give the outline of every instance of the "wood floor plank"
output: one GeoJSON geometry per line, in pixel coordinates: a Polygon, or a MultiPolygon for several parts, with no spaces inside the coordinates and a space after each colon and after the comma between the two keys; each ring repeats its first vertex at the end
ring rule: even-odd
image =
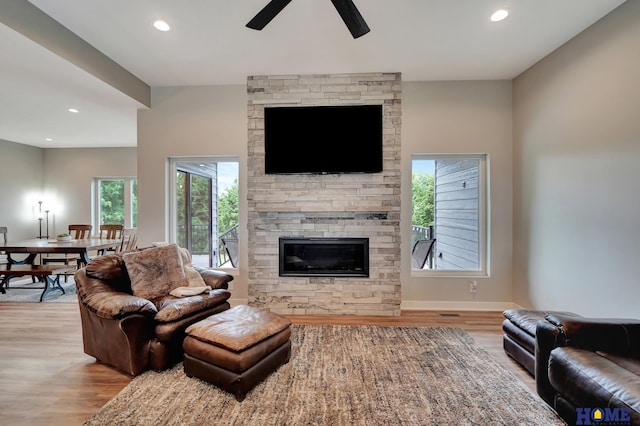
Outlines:
{"type": "MultiPolygon", "coordinates": [[[[83,354],[79,309],[77,303],[12,303],[0,302],[0,423],[10,425],[80,425],[131,381],[131,377],[96,362],[94,358],[83,354]]],[[[535,392],[535,382],[527,372],[505,355],[502,346],[502,312],[472,311],[403,311],[400,317],[357,316],[289,316],[294,324],[378,325],[405,326],[432,326],[457,327],[465,329],[501,364],[535,392]]]]}

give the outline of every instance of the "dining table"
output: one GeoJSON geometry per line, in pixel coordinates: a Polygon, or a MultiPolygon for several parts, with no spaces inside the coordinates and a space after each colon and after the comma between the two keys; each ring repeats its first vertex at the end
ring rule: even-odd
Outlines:
{"type": "Polygon", "coordinates": [[[30,275],[44,277],[45,287],[40,300],[51,290],[55,288],[63,289],[59,284],[59,276],[54,280],[50,280],[49,276],[61,273],[61,267],[54,267],[43,265],[34,265],[34,262],[39,254],[78,254],[82,263],[88,264],[91,260],[89,252],[118,247],[123,241],[119,239],[90,238],[64,241],[59,241],[55,239],[33,239],[11,242],[0,243],[0,252],[6,253],[8,265],[1,270],[0,275],[3,275],[0,286],[0,293],[5,293],[4,286],[8,286],[8,282],[11,277],[30,275]],[[14,258],[16,254],[26,254],[26,258],[20,259],[14,258]]]}
{"type": "Polygon", "coordinates": [[[90,257],[89,252],[104,249],[115,248],[123,242],[119,239],[110,239],[92,238],[63,241],[59,241],[55,239],[39,239],[38,238],[12,242],[0,243],[0,252],[4,252],[7,254],[8,262],[12,264],[33,264],[34,261],[38,254],[78,254],[82,262],[86,264],[90,262],[90,257]],[[27,254],[27,258],[20,260],[14,259],[13,254],[27,254]]]}

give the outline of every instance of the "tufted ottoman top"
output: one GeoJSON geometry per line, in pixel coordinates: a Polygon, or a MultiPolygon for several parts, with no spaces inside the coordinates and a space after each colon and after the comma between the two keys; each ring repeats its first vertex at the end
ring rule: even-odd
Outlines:
{"type": "Polygon", "coordinates": [[[186,329],[186,334],[201,341],[238,352],[242,351],[265,339],[277,334],[291,325],[291,320],[267,310],[244,305],[239,305],[193,324],[186,329]]]}

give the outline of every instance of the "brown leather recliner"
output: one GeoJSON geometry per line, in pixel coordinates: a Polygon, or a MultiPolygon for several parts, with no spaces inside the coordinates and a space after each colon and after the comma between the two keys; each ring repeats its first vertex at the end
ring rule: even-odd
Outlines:
{"type": "Polygon", "coordinates": [[[182,346],[186,327],[209,316],[230,309],[228,284],[234,277],[222,272],[193,266],[207,285],[214,289],[194,296],[178,297],[167,295],[153,300],[149,300],[132,295],[131,282],[121,255],[107,255],[96,258],[85,267],[75,272],[75,277],[81,317],[84,351],[99,360],[131,375],[136,375],[147,369],[164,370],[182,359],[182,346]]]}

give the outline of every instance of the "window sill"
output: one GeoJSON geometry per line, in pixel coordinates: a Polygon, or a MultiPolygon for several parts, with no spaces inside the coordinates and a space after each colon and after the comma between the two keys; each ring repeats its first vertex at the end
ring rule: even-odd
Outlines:
{"type": "Polygon", "coordinates": [[[487,278],[490,276],[484,271],[467,271],[445,270],[425,270],[411,269],[411,277],[425,277],[454,278],[487,278]]]}

